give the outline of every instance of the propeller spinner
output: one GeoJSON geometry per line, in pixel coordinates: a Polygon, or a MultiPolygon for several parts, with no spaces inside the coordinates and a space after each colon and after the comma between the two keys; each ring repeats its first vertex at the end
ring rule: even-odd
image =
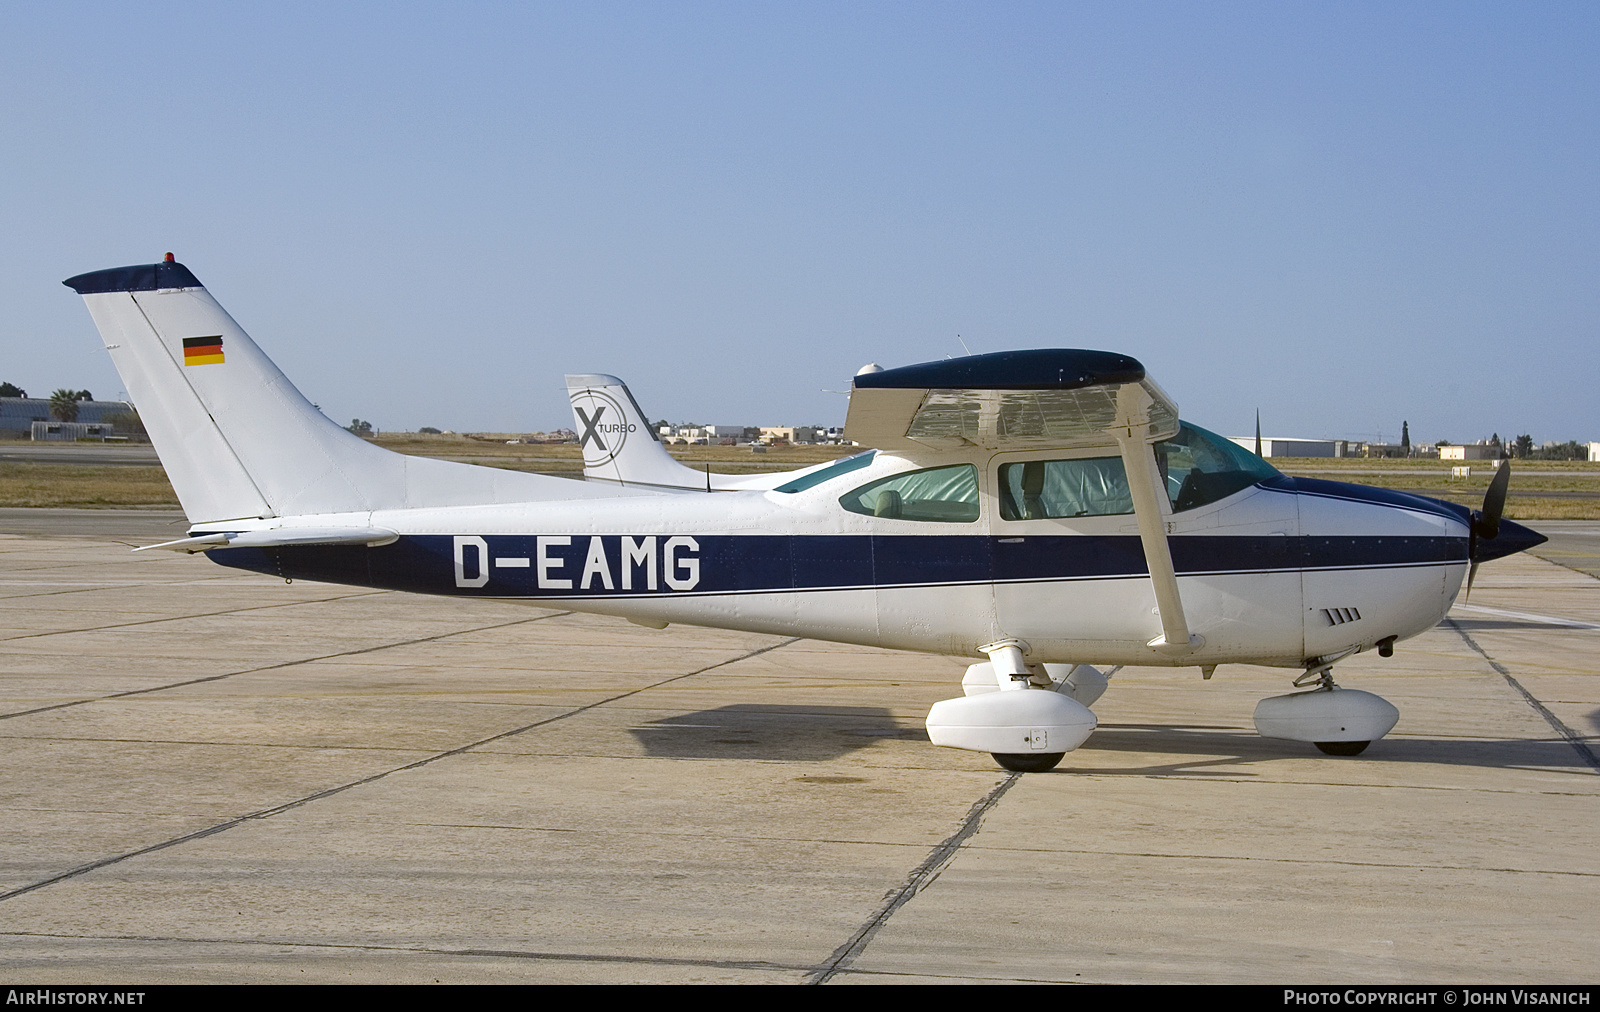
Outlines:
{"type": "Polygon", "coordinates": [[[1468,556],[1470,563],[1467,579],[1465,600],[1470,597],[1473,581],[1479,565],[1484,561],[1500,558],[1545,542],[1547,538],[1521,525],[1503,519],[1510,478],[1510,463],[1502,461],[1486,492],[1482,509],[1471,512],[1468,556]]]}

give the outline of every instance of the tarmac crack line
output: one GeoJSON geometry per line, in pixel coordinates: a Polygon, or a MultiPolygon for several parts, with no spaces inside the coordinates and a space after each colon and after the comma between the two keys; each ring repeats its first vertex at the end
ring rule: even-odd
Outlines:
{"type": "Polygon", "coordinates": [[[109,694],[89,699],[77,700],[21,711],[0,714],[0,720],[40,713],[107,700],[157,692],[182,687],[216,681],[240,675],[280,669],[341,657],[353,656],[428,642],[465,634],[491,630],[574,614],[568,611],[535,616],[492,625],[452,631],[431,636],[322,655],[150,687],[109,694]]]}
{"type": "Polygon", "coordinates": [[[983,818],[1018,780],[1021,774],[1012,773],[970,808],[956,832],[938,845],[897,890],[892,891],[871,918],[847,941],[833,952],[827,961],[812,970],[805,983],[815,985],[826,983],[836,975],[847,969],[862,952],[885,923],[902,907],[924,889],[931,885],[954,859],[965,843],[979,832],[983,818]]]}
{"type": "MultiPolygon", "coordinates": [[[[386,778],[392,775],[420,768],[467,752],[473,749],[541,727],[652,689],[770,652],[798,641],[801,637],[790,637],[775,643],[687,672],[577,707],[569,711],[490,736],[419,760],[311,794],[295,800],[247,814],[200,830],[144,847],[87,863],[50,877],[0,894],[1,902],[71,879],[108,866],[222,833],[253,821],[265,820],[301,807],[386,778]]],[[[990,798],[998,798],[998,793],[992,792],[990,798]]]]}
{"type": "Polygon", "coordinates": [[[988,852],[1053,855],[1068,854],[1095,857],[1147,858],[1161,860],[1199,861],[1302,865],[1315,868],[1330,866],[1418,871],[1453,871],[1590,878],[1600,878],[1600,871],[1565,870],[1542,868],[1519,868],[1511,867],[1340,860],[1323,858],[1308,859],[1219,854],[1194,854],[1083,849],[1079,848],[1037,848],[1013,846],[980,848],[988,852]]]}
{"type": "MultiPolygon", "coordinates": [[[[1412,871],[1462,872],[1600,878],[1600,871],[1569,870],[1529,867],[1480,866],[1437,863],[1433,864],[1305,858],[1263,857],[1243,855],[1067,848],[1008,846],[973,846],[966,849],[991,853],[1086,856],[1180,861],[1278,864],[1317,868],[1331,866],[1412,871]]],[[[761,844],[833,845],[890,850],[906,850],[910,845],[877,840],[795,836],[775,836],[632,830],[615,832],[614,836],[657,840],[700,840],[710,843],[732,840],[761,844]]],[[[585,830],[568,827],[438,823],[405,823],[426,828],[453,828],[502,831],[528,834],[579,833],[585,830]]],[[[17,811],[59,811],[55,809],[17,809],[17,811]]],[[[918,888],[919,892],[933,881],[931,877],[918,888]]]]}
{"type": "MultiPolygon", "coordinates": [[[[87,581],[81,584],[69,583],[64,580],[41,580],[29,581],[14,579],[0,580],[0,588],[38,585],[69,586],[73,589],[10,595],[3,600],[30,600],[44,597],[112,590],[122,590],[130,587],[176,587],[201,585],[215,581],[224,581],[236,578],[236,573],[219,573],[214,576],[183,580],[132,579],[118,580],[87,581]]],[[[371,596],[370,592],[348,596],[371,596]]],[[[46,571],[55,567],[40,567],[46,571]]],[[[391,591],[379,591],[387,594],[391,591]]]]}
{"type": "Polygon", "coordinates": [[[1588,766],[1600,774],[1600,760],[1586,742],[1585,737],[1563,722],[1516,679],[1509,670],[1492,657],[1451,617],[1444,620],[1461,636],[1468,646],[1476,652],[1513,688],[1521,695],[1525,702],[1545,719],[1548,724],[1570,744],[1588,766]]]}
{"type": "Polygon", "coordinates": [[[807,965],[778,963],[769,961],[595,953],[585,953],[479,948],[456,949],[429,946],[297,941],[273,938],[255,939],[128,935],[88,935],[34,932],[0,932],[0,937],[122,941],[247,946],[271,946],[348,951],[392,952],[570,962],[634,964],[803,972],[811,968],[807,965]]]}
{"type": "Polygon", "coordinates": [[[9,643],[25,639],[127,628],[137,626],[189,620],[205,617],[214,617],[309,604],[317,604],[392,593],[394,591],[376,591],[363,594],[344,594],[326,598],[310,599],[244,608],[226,609],[215,612],[190,614],[89,627],[57,630],[0,638],[0,642],[9,643]]]}

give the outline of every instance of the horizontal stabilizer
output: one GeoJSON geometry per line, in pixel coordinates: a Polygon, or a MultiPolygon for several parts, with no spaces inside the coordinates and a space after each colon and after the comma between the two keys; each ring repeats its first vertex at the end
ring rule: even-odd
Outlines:
{"type": "Polygon", "coordinates": [[[230,548],[268,548],[313,545],[361,545],[376,547],[398,541],[398,532],[381,528],[368,527],[364,528],[285,528],[240,532],[216,532],[133,549],[139,551],[159,549],[190,553],[230,548]]]}

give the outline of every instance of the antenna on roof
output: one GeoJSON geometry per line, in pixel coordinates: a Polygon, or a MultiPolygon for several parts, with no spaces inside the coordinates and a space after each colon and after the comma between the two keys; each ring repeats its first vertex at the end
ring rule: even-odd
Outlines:
{"type": "Polygon", "coordinates": [[[1262,456],[1262,442],[1259,407],[1256,412],[1255,441],[1254,453],[1259,457],[1262,456]]]}

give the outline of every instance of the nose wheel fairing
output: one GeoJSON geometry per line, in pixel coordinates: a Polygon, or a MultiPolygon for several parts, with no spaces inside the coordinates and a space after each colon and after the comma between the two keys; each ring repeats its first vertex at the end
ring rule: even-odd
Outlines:
{"type": "Polygon", "coordinates": [[[1258,733],[1264,737],[1310,742],[1329,755],[1352,756],[1360,753],[1373,741],[1381,739],[1392,730],[1399,718],[1399,710],[1382,697],[1367,691],[1341,688],[1333,681],[1330,662],[1310,668],[1294,683],[1298,686],[1316,684],[1311,690],[1266,698],[1258,703],[1252,718],[1258,733]]]}

